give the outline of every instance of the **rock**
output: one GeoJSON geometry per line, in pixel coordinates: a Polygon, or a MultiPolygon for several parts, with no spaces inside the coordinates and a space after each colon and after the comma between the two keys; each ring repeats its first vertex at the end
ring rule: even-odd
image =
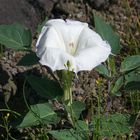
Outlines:
{"type": "Polygon", "coordinates": [[[52,11],[53,18],[64,18],[64,19],[68,17],[69,16],[69,12],[68,11],[67,12],[68,8],[66,3],[58,2],[54,4],[52,11]]]}
{"type": "Polygon", "coordinates": [[[32,5],[26,0],[0,0],[0,24],[6,24],[19,23],[24,25],[32,30],[32,32],[35,32],[37,26],[41,20],[41,11],[32,5]]]}
{"type": "Polygon", "coordinates": [[[117,4],[118,0],[89,0],[90,5],[95,9],[98,10],[104,9],[108,8],[110,4],[117,4]]]}
{"type": "MultiPolygon", "coordinates": [[[[58,0],[37,0],[40,4],[40,5],[43,9],[45,11],[45,15],[50,16],[51,14],[51,12],[54,6],[54,4],[58,2],[58,0]]],[[[35,0],[33,0],[33,1],[34,1],[35,0]]]]}
{"type": "Polygon", "coordinates": [[[108,0],[89,0],[90,5],[94,8],[98,10],[102,8],[104,8],[104,7],[108,2],[108,0]]]}

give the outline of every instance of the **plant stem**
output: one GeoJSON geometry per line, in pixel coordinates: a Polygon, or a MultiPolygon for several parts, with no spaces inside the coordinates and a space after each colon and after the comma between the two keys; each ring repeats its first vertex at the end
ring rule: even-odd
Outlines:
{"type": "Polygon", "coordinates": [[[72,104],[72,92],[71,88],[72,82],[72,72],[68,71],[64,71],[64,69],[61,74],[61,78],[63,90],[64,92],[63,101],[67,106],[71,106],[72,104]]]}
{"type": "Polygon", "coordinates": [[[72,102],[72,94],[70,86],[69,88],[64,88],[64,102],[67,102],[67,105],[70,106],[71,106],[72,102]]]}
{"type": "MultiPolygon", "coordinates": [[[[97,140],[99,137],[100,133],[100,129],[101,121],[100,123],[101,119],[101,94],[99,90],[99,94],[99,95],[97,99],[98,101],[98,115],[97,128],[97,140]]],[[[98,87],[100,88],[102,87],[98,87]]],[[[100,90],[102,89],[98,89],[100,90]]]]}
{"type": "Polygon", "coordinates": [[[20,116],[22,115],[12,110],[6,109],[0,109],[0,112],[8,112],[13,113],[18,116],[20,116]]]}
{"type": "Polygon", "coordinates": [[[69,121],[70,121],[74,128],[75,124],[75,121],[73,113],[72,104],[72,88],[71,90],[72,82],[73,74],[69,69],[67,70],[62,70],[60,74],[61,74],[61,75],[60,79],[61,77],[62,86],[64,93],[63,98],[62,100],[64,105],[67,112],[67,116],[69,121]]]}

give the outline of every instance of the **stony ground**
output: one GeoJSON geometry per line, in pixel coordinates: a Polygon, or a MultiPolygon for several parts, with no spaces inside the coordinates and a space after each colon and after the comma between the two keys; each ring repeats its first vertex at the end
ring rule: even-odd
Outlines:
{"type": "MultiPolygon", "coordinates": [[[[35,0],[37,1],[31,0],[9,0],[0,0],[0,24],[10,24],[16,22],[18,22],[25,25],[32,30],[34,40],[33,43],[33,48],[35,43],[36,37],[37,36],[35,32],[38,24],[47,16],[50,18],[69,18],[91,23],[92,18],[93,14],[101,15],[107,22],[111,24],[114,29],[121,37],[121,44],[123,47],[121,52],[124,56],[128,54],[126,53],[132,54],[136,51],[140,49],[140,27],[140,16],[140,0],[97,0],[96,2],[92,0],[35,0]]],[[[21,75],[26,71],[32,69],[30,68],[16,66],[17,63],[24,54],[23,52],[16,52],[8,49],[4,49],[3,55],[0,60],[0,108],[5,108],[4,98],[6,102],[8,100],[8,104],[12,109],[16,108],[17,111],[21,112],[20,108],[15,107],[20,106],[23,99],[21,97],[21,93],[20,89],[22,85],[21,81],[22,81],[21,75]]],[[[86,98],[85,95],[90,92],[94,89],[95,78],[99,77],[94,70],[91,72],[83,72],[79,73],[79,79],[74,86],[74,97],[79,100],[83,100],[83,97],[86,98]]],[[[120,99],[116,99],[113,104],[115,110],[123,109],[123,104],[120,99]]],[[[46,71],[43,67],[38,66],[34,68],[34,73],[42,72],[46,71]]]]}

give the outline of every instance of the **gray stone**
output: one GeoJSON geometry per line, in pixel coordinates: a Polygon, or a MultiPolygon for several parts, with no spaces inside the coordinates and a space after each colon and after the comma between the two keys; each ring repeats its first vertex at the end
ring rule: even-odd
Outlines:
{"type": "Polygon", "coordinates": [[[24,25],[32,30],[32,32],[35,32],[37,26],[41,20],[41,13],[40,13],[39,9],[38,9],[32,5],[26,0],[0,0],[0,24],[6,24],[19,23],[24,25]]]}
{"type": "Polygon", "coordinates": [[[51,14],[52,8],[53,10],[54,4],[55,4],[59,1],[57,0],[37,0],[40,4],[40,5],[43,9],[44,10],[46,15],[50,16],[51,14]]]}
{"type": "Polygon", "coordinates": [[[96,9],[99,9],[106,4],[107,0],[90,0],[91,5],[96,9]]]}

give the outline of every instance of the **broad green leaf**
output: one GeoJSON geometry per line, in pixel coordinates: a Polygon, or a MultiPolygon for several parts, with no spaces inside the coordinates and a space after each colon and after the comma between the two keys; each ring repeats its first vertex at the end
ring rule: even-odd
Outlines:
{"type": "Polygon", "coordinates": [[[79,119],[81,113],[85,108],[85,104],[83,102],[77,101],[73,101],[72,107],[74,115],[76,119],[79,119]]]}
{"type": "Polygon", "coordinates": [[[109,24],[105,23],[105,21],[99,17],[95,15],[94,14],[94,18],[95,28],[96,30],[101,36],[104,40],[108,41],[108,42],[112,48],[112,51],[110,51],[114,54],[117,54],[120,50],[121,46],[120,48],[120,37],[116,34],[114,32],[109,24]]]}
{"type": "Polygon", "coordinates": [[[125,58],[123,62],[121,64],[121,72],[126,72],[134,69],[140,67],[140,55],[132,55],[134,56],[129,56],[125,58]]]}
{"type": "Polygon", "coordinates": [[[48,17],[46,17],[44,21],[40,24],[39,24],[37,29],[37,33],[40,33],[43,27],[46,23],[48,21],[48,17]]]}
{"type": "Polygon", "coordinates": [[[64,130],[59,130],[49,131],[50,134],[57,140],[85,140],[87,139],[83,139],[80,135],[82,134],[77,132],[73,129],[66,129],[64,130]]]}
{"type": "Polygon", "coordinates": [[[140,68],[138,68],[133,71],[127,74],[125,74],[125,89],[128,90],[140,90],[140,68]]]}
{"type": "Polygon", "coordinates": [[[98,66],[94,69],[100,73],[98,74],[101,74],[105,76],[109,77],[109,72],[107,68],[102,64],[98,66]]]}
{"type": "Polygon", "coordinates": [[[130,82],[135,82],[139,81],[140,83],[140,68],[136,69],[135,70],[135,71],[130,72],[127,74],[125,74],[125,85],[130,82]]]}
{"type": "Polygon", "coordinates": [[[89,130],[88,126],[86,122],[81,120],[78,120],[75,124],[75,126],[77,131],[85,133],[85,132],[89,131],[89,130]]]}
{"type": "Polygon", "coordinates": [[[114,85],[113,90],[112,88],[111,93],[115,94],[116,93],[118,92],[123,85],[124,83],[124,77],[122,76],[118,78],[114,85]]]}
{"type": "Polygon", "coordinates": [[[35,76],[31,75],[27,77],[28,82],[29,82],[32,87],[40,96],[44,97],[49,98],[49,99],[58,97],[63,95],[63,91],[58,82],[50,80],[47,78],[46,77],[42,78],[35,76]]]}
{"type": "Polygon", "coordinates": [[[13,49],[22,50],[28,50],[30,49],[32,40],[31,31],[23,26],[19,24],[12,24],[10,25],[0,25],[0,44],[4,45],[5,46],[13,49]]]}
{"type": "Polygon", "coordinates": [[[98,116],[94,116],[92,121],[93,129],[94,133],[96,133],[101,136],[106,137],[104,136],[110,137],[115,136],[119,136],[127,134],[130,134],[131,132],[130,125],[129,127],[129,122],[130,116],[126,114],[115,113],[115,114],[110,115],[106,116],[108,115],[101,116],[100,121],[100,129],[99,133],[96,127],[99,120],[98,116]]]}
{"type": "Polygon", "coordinates": [[[127,84],[126,83],[125,90],[139,90],[140,92],[140,82],[131,82],[127,84]]]}
{"type": "Polygon", "coordinates": [[[30,108],[29,112],[26,114],[24,118],[20,124],[19,126],[18,124],[18,128],[23,128],[27,127],[34,126],[41,124],[54,124],[58,123],[59,119],[57,116],[57,115],[53,110],[51,106],[47,103],[43,103],[41,104],[31,105],[30,108]]]}
{"type": "Polygon", "coordinates": [[[19,61],[17,65],[20,66],[29,66],[34,65],[39,63],[39,59],[36,54],[35,52],[29,52],[31,53],[27,54],[20,59],[22,60],[19,61]]]}

